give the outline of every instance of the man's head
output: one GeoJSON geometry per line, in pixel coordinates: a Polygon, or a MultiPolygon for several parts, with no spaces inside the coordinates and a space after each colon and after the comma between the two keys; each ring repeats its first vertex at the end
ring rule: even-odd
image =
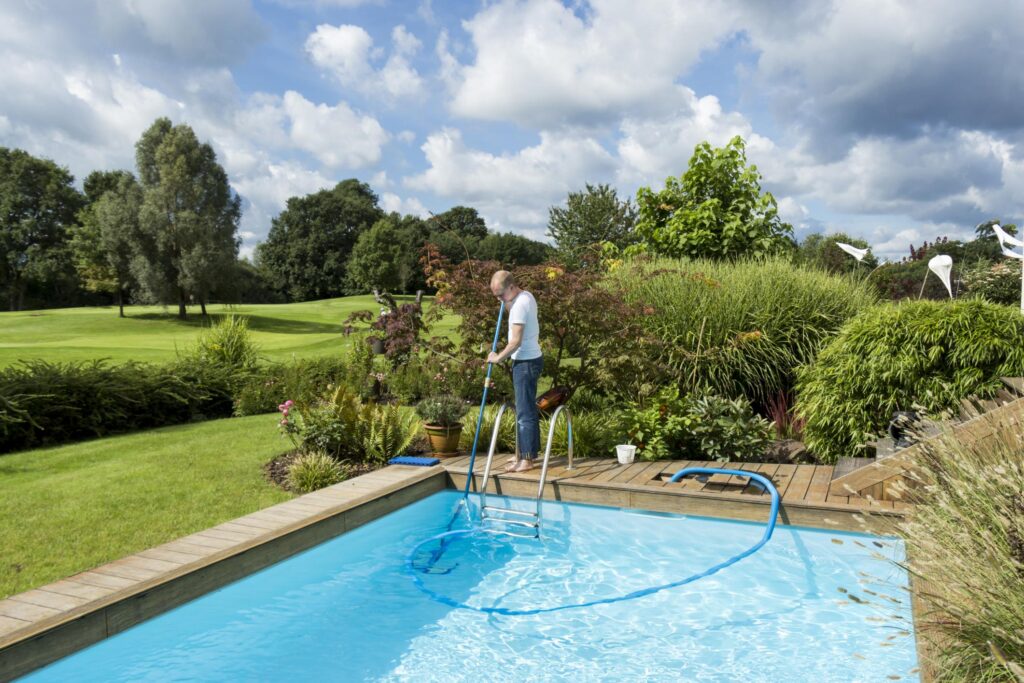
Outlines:
{"type": "Polygon", "coordinates": [[[497,298],[506,303],[510,302],[518,292],[518,288],[511,272],[503,270],[493,273],[490,283],[490,288],[492,292],[497,298]]]}

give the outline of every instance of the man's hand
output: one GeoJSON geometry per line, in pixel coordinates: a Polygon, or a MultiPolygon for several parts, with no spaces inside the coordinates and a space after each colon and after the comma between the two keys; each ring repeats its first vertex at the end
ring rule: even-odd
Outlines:
{"type": "Polygon", "coordinates": [[[500,363],[502,359],[498,353],[493,351],[489,353],[489,354],[486,360],[487,363],[492,364],[500,363]]]}

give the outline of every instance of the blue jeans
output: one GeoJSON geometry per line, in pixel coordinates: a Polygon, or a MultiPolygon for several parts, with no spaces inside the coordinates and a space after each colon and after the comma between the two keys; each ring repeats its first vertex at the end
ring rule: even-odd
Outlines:
{"type": "Polygon", "coordinates": [[[519,453],[521,459],[535,459],[540,449],[539,413],[536,405],[537,387],[543,366],[543,357],[533,359],[513,361],[512,375],[515,397],[516,418],[519,453]]]}

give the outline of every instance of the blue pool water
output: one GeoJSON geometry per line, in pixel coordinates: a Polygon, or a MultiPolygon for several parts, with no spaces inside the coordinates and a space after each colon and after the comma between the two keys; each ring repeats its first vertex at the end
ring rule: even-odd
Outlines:
{"type": "MultiPolygon", "coordinates": [[[[363,681],[507,681],[530,680],[617,681],[873,681],[918,680],[907,576],[892,562],[902,558],[903,546],[897,539],[779,526],[770,542],[756,554],[704,580],[631,601],[529,616],[497,616],[447,607],[426,597],[405,574],[405,554],[418,542],[445,529],[461,494],[443,491],[142,624],[30,675],[27,681],[363,681]]],[[[695,574],[749,547],[760,538],[764,525],[561,503],[544,503],[542,541],[475,535],[453,541],[424,582],[430,588],[470,604],[528,609],[614,596],[695,574]]],[[[515,506],[530,509],[531,501],[512,501],[515,506]]]]}

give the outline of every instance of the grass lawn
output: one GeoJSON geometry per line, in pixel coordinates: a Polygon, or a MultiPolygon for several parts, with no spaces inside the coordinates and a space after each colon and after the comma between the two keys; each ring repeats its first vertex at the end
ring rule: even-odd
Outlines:
{"type": "Polygon", "coordinates": [[[197,423],[0,456],[0,599],[203,529],[293,497],[264,480],[262,465],[291,447],[277,432],[275,414],[197,423]]]}
{"type": "MultiPolygon", "coordinates": [[[[118,318],[117,307],[92,307],[0,313],[0,368],[22,359],[42,359],[52,361],[70,361],[110,358],[114,363],[130,360],[157,362],[174,360],[176,349],[183,349],[192,344],[204,322],[197,309],[190,309],[188,320],[178,320],[175,310],[158,306],[131,306],[126,308],[127,319],[118,318]]],[[[262,357],[269,360],[282,361],[293,357],[314,357],[340,352],[347,341],[342,333],[343,321],[355,310],[380,310],[371,295],[288,304],[242,305],[212,305],[207,307],[211,318],[231,313],[246,316],[262,357]]],[[[455,318],[450,316],[430,330],[432,335],[448,335],[454,331],[455,318]]],[[[401,302],[414,297],[398,297],[401,302]]]]}

